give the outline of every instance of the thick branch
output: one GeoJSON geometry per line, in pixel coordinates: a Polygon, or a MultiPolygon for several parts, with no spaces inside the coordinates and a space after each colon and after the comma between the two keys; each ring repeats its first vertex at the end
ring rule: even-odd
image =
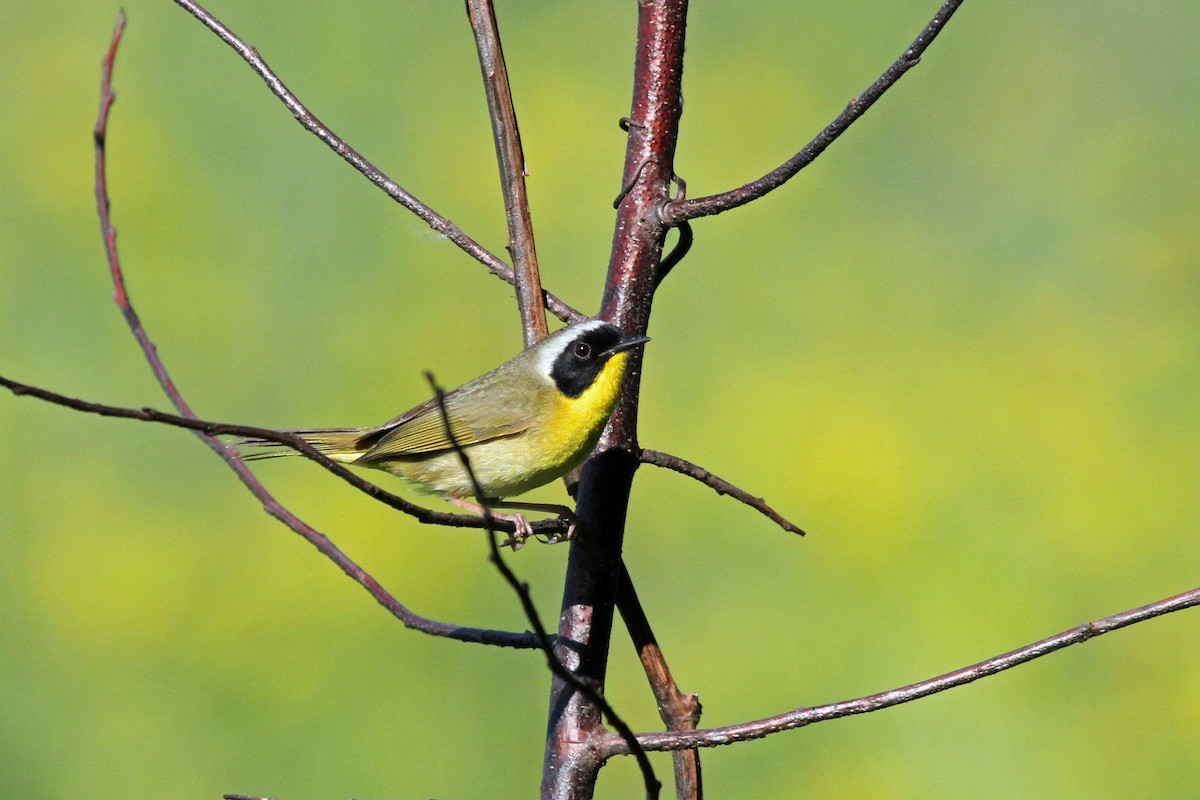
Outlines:
{"type": "MultiPolygon", "coordinates": [[[[611,258],[600,315],[629,334],[645,334],[666,230],[655,212],[668,198],[679,121],[687,0],[644,0],[638,4],[638,37],[627,148],[611,258]]],[[[625,521],[632,479],[638,465],[636,428],[642,354],[630,353],[624,386],[615,412],[593,456],[585,463],[577,491],[577,516],[582,523],[570,550],[560,620],[557,650],[561,661],[579,677],[601,690],[604,686],[625,521]]],[[[604,734],[598,707],[558,678],[552,684],[548,738],[542,788],[543,798],[591,798],[599,765],[597,741],[604,734]]]]}
{"type": "MultiPolygon", "coordinates": [[[[802,708],[780,715],[750,722],[691,732],[639,734],[639,741],[646,750],[673,750],[683,748],[718,746],[757,738],[827,720],[880,710],[960,686],[1011,668],[1064,648],[1085,642],[1097,636],[1169,613],[1200,605],[1200,587],[1176,596],[1075,627],[1054,636],[984,661],[919,683],[851,700],[814,707],[802,708]]],[[[626,744],[618,737],[609,737],[609,744],[615,753],[621,753],[626,744]]]]}
{"type": "Polygon", "coordinates": [[[665,224],[672,225],[688,219],[721,213],[753,201],[785,183],[814,160],[840,136],[910,69],[918,64],[922,55],[964,0],[946,0],[936,15],[898,59],[858,97],[852,100],[837,118],[802,149],[782,165],[761,178],[736,189],[718,194],[667,203],[661,211],[665,224]]]}
{"type": "MultiPolygon", "coordinates": [[[[379,188],[469,255],[487,267],[490,273],[515,286],[516,278],[512,268],[470,237],[451,221],[420,201],[376,167],[352,147],[335,134],[307,109],[271,69],[255,48],[247,44],[204,8],[191,0],[174,0],[177,4],[189,12],[238,53],[263,80],[274,95],[280,99],[302,126],[317,137],[379,188]]],[[[543,291],[544,304],[562,320],[569,322],[581,321],[585,316],[552,294],[543,291]]]]}

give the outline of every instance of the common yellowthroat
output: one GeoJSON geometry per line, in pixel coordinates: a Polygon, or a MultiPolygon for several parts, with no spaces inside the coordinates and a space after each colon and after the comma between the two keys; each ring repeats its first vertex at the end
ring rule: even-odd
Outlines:
{"type": "MultiPolygon", "coordinates": [[[[454,439],[467,455],[477,482],[490,506],[561,512],[573,523],[569,509],[559,506],[498,501],[553,481],[582,463],[593,450],[616,403],[630,349],[649,341],[646,337],[623,335],[612,323],[592,319],[563,328],[498,367],[444,394],[444,405],[454,439]]],[[[483,509],[468,500],[476,491],[446,431],[445,421],[436,399],[431,398],[378,427],[291,430],[333,461],[388,471],[458,506],[479,512],[483,509]]],[[[242,439],[237,444],[261,449],[247,454],[248,460],[293,455],[296,451],[262,440],[242,439]]],[[[522,514],[495,514],[517,524],[514,546],[532,534],[532,527],[522,514]]]]}

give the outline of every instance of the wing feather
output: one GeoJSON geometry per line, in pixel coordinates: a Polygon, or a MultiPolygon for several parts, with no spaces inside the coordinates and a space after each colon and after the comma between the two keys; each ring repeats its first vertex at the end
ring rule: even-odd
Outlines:
{"type": "MultiPolygon", "coordinates": [[[[508,381],[507,364],[446,394],[445,399],[446,412],[455,441],[463,447],[517,434],[528,429],[536,421],[539,406],[550,399],[544,396],[550,389],[543,384],[536,384],[530,392],[513,393],[510,388],[521,383],[508,381]]],[[[435,399],[432,398],[362,437],[356,444],[366,450],[359,463],[402,458],[452,449],[453,444],[447,436],[441,410],[435,399]]]]}

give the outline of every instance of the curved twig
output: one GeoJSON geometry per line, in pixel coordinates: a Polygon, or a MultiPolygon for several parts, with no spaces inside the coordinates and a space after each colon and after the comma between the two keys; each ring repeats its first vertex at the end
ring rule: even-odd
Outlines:
{"type": "MultiPolygon", "coordinates": [[[[512,268],[469,236],[450,220],[434,211],[394,181],[338,136],[308,110],[271,69],[256,49],[245,42],[203,7],[191,0],[174,0],[239,54],[262,79],[274,95],[283,103],[302,126],[317,137],[376,186],[466,253],[487,267],[490,273],[515,286],[516,279],[512,268]]],[[[567,322],[579,321],[587,317],[551,293],[543,290],[543,302],[556,316],[567,322]]]]}
{"type": "Polygon", "coordinates": [[[675,227],[678,232],[678,238],[674,246],[658,265],[655,277],[655,289],[659,286],[672,269],[685,257],[690,250],[694,242],[694,235],[689,221],[682,220],[676,223],[675,227]]]}
{"type": "MultiPolygon", "coordinates": [[[[434,511],[408,501],[364,479],[313,449],[301,440],[275,430],[199,420],[178,391],[132,305],[127,291],[116,245],[117,233],[111,221],[106,178],[106,134],[108,115],[115,98],[111,88],[112,70],[125,19],[122,13],[104,64],[100,111],[94,131],[96,150],[96,192],[99,216],[114,288],[114,297],[163,390],[182,416],[178,417],[151,409],[132,410],[81,401],[4,379],[0,380],[16,393],[38,396],[42,399],[79,410],[102,414],[163,423],[197,431],[203,440],[235,469],[244,482],[259,483],[237,455],[236,450],[213,438],[214,433],[257,437],[289,446],[366,494],[425,523],[456,527],[482,527],[482,522],[476,516],[434,511]]],[[[543,520],[533,525],[538,533],[553,534],[566,531],[565,524],[555,520],[543,520]]],[[[502,528],[512,523],[501,523],[502,528]]]]}
{"type": "MultiPolygon", "coordinates": [[[[466,641],[517,647],[535,646],[529,635],[464,627],[431,620],[416,614],[402,604],[325,536],[301,520],[280,504],[253,475],[234,449],[214,437],[214,431],[205,431],[173,382],[133,307],[125,285],[116,244],[117,232],[111,221],[106,176],[106,140],[108,116],[115,98],[112,89],[112,75],[125,21],[123,12],[119,17],[103,66],[100,108],[94,132],[95,148],[95,188],[100,224],[114,288],[114,298],[161,386],[182,416],[168,415],[147,411],[140,412],[146,419],[154,415],[173,418],[176,423],[196,430],[202,441],[228,463],[243,483],[263,505],[264,509],[303,537],[370,593],[376,600],[408,627],[430,634],[466,641]]],[[[96,408],[83,408],[88,404],[1,378],[0,383],[18,395],[26,394],[82,410],[100,411],[96,408]]],[[[138,416],[138,411],[105,407],[114,416],[138,416]]]]}
{"type": "Polygon", "coordinates": [[[910,69],[918,64],[922,55],[964,0],[946,0],[932,20],[897,60],[858,97],[853,99],[839,115],[819,134],[784,164],[760,178],[739,188],[722,193],[685,200],[675,200],[664,204],[660,214],[667,225],[676,225],[682,220],[721,213],[745,204],[766,194],[789,180],[814,160],[861,116],[893,85],[910,69]]]}
{"type": "MultiPolygon", "coordinates": [[[[205,443],[227,461],[242,482],[262,504],[265,511],[300,535],[370,593],[373,598],[408,627],[428,634],[469,642],[530,649],[539,646],[531,634],[467,627],[428,619],[409,610],[324,535],[297,517],[274,498],[249,470],[232,449],[214,437],[225,434],[254,436],[294,447],[303,454],[338,474],[344,468],[329,460],[297,437],[270,430],[205,421],[189,416],[178,416],[150,409],[133,409],[93,403],[67,397],[0,376],[0,384],[18,396],[29,396],[66,407],[103,416],[159,422],[196,431],[205,443]]],[[[418,519],[424,522],[475,527],[483,527],[480,518],[469,515],[444,514],[425,509],[418,519]]],[[[353,483],[376,499],[394,507],[408,502],[377,487],[348,472],[339,476],[353,483]]]]}
{"type": "MultiPolygon", "coordinates": [[[[930,679],[895,689],[851,700],[814,707],[802,708],[766,719],[691,732],[644,733],[638,736],[639,744],[648,751],[666,751],[684,748],[717,746],[757,738],[827,720],[874,711],[898,705],[975,681],[1067,647],[1085,642],[1097,636],[1162,615],[1200,605],[1200,587],[1184,593],[1075,627],[1053,636],[976,664],[930,679]]],[[[624,754],[625,742],[619,737],[610,736],[607,743],[613,754],[624,754]]]]}
{"type": "Polygon", "coordinates": [[[713,489],[719,494],[728,495],[765,515],[784,530],[803,536],[805,532],[777,512],[760,497],[755,497],[739,487],[718,477],[704,468],[676,456],[659,451],[642,448],[640,452],[640,462],[672,470],[698,480],[713,489]]]}

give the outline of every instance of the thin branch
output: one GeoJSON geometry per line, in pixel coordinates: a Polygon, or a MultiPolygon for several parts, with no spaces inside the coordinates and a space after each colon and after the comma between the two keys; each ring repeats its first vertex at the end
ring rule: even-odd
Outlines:
{"type": "MultiPolygon", "coordinates": [[[[148,419],[153,414],[173,418],[177,423],[195,429],[202,441],[228,463],[243,483],[263,505],[264,509],[303,537],[370,593],[375,599],[408,627],[430,634],[467,641],[515,647],[533,647],[528,635],[464,627],[430,620],[411,612],[325,536],[306,524],[280,504],[255,477],[238,456],[237,451],[215,438],[214,431],[205,431],[177,389],[133,307],[126,287],[116,244],[117,232],[111,221],[106,175],[106,141],[108,116],[115,98],[112,88],[112,75],[126,17],[120,14],[103,66],[100,108],[94,132],[96,164],[95,185],[99,218],[114,288],[114,298],[161,386],[182,416],[165,415],[147,410],[142,412],[148,419]]],[[[84,408],[87,404],[0,378],[0,383],[18,395],[27,394],[81,410],[100,410],[84,408]]],[[[128,409],[103,408],[117,416],[127,416],[128,409]]]]}
{"type": "MultiPolygon", "coordinates": [[[[1072,628],[1056,635],[976,664],[930,679],[899,688],[847,701],[799,709],[766,719],[692,732],[638,734],[639,741],[646,750],[659,751],[723,745],[757,738],[827,720],[875,711],[905,703],[975,681],[1106,633],[1169,613],[1200,605],[1200,587],[1190,591],[1072,628]]],[[[623,754],[624,741],[617,737],[611,737],[609,743],[615,753],[623,754]]]]}
{"type": "Polygon", "coordinates": [[[712,488],[719,494],[728,495],[765,515],[785,531],[804,536],[803,530],[783,517],[765,502],[763,498],[755,497],[739,487],[718,477],[704,468],[676,456],[655,450],[643,449],[640,452],[640,462],[672,470],[697,480],[712,488]]]}
{"type": "Polygon", "coordinates": [[[477,479],[469,458],[453,432],[445,404],[445,394],[430,372],[426,372],[426,378],[433,391],[442,417],[443,431],[457,455],[472,484],[476,501],[482,509],[488,536],[490,560],[517,595],[527,619],[533,628],[540,648],[552,673],[569,684],[598,707],[608,721],[618,731],[617,736],[635,756],[642,771],[647,799],[654,800],[658,797],[661,784],[657,779],[645,751],[639,745],[634,733],[596,688],[577,677],[563,664],[554,649],[554,641],[548,632],[533,601],[528,584],[517,577],[503,557],[493,527],[494,518],[485,495],[477,479]]]}
{"type": "MultiPolygon", "coordinates": [[[[696,730],[702,710],[696,693],[684,694],[679,690],[645,613],[625,563],[622,561],[616,603],[642,664],[656,701],[660,717],[669,731],[696,730]]],[[[675,751],[673,761],[677,800],[699,800],[703,797],[700,760],[697,748],[675,751]]]]}
{"type": "Polygon", "coordinates": [[[103,65],[100,107],[93,133],[95,148],[95,190],[99,220],[112,282],[114,286],[114,299],[145,356],[158,382],[174,406],[185,416],[194,416],[158,356],[155,346],[146,333],[127,293],[117,249],[117,232],[111,221],[110,204],[107,193],[106,160],[107,123],[115,97],[112,87],[112,77],[116,58],[126,21],[125,14],[121,11],[103,65]]]}
{"type": "MultiPolygon", "coordinates": [[[[206,440],[216,436],[235,436],[264,440],[291,448],[376,501],[409,515],[420,523],[461,528],[484,528],[484,523],[480,516],[436,511],[411,502],[367,480],[314,448],[300,437],[287,432],[239,424],[204,420],[194,416],[180,416],[145,407],[138,409],[102,404],[64,396],[45,389],[25,384],[0,376],[0,385],[20,396],[29,396],[78,411],[104,416],[164,424],[198,432],[206,440]]],[[[569,524],[555,518],[531,523],[535,534],[552,537],[564,534],[569,524]]],[[[515,525],[509,520],[496,520],[493,527],[515,533],[515,525]]],[[[213,439],[221,448],[227,447],[221,442],[213,439]]],[[[236,448],[226,448],[237,455],[236,448]]]]}
{"type": "Polygon", "coordinates": [[[760,178],[739,188],[718,194],[686,200],[676,200],[666,203],[660,211],[664,224],[675,225],[683,220],[721,213],[753,201],[785,183],[814,160],[840,136],[910,69],[918,64],[923,54],[964,0],[946,0],[930,22],[897,60],[872,84],[859,97],[852,99],[843,111],[819,134],[784,164],[760,178]]]}
{"type": "Polygon", "coordinates": [[[531,347],[546,336],[548,331],[529,205],[525,182],[526,167],[515,110],[492,0],[467,0],[467,12],[474,33],[491,120],[506,214],[509,239],[508,248],[513,261],[516,295],[521,315],[525,348],[531,347]]]}
{"type": "MultiPolygon", "coordinates": [[[[271,69],[255,48],[246,43],[203,7],[191,0],[175,0],[176,4],[185,9],[239,54],[262,79],[274,95],[283,102],[299,123],[384,192],[466,253],[487,267],[490,272],[510,284],[516,285],[516,278],[512,268],[473,239],[447,218],[437,213],[399,185],[338,136],[310,112],[271,69]]],[[[565,322],[581,321],[587,317],[549,292],[543,291],[544,305],[565,322]]]]}

